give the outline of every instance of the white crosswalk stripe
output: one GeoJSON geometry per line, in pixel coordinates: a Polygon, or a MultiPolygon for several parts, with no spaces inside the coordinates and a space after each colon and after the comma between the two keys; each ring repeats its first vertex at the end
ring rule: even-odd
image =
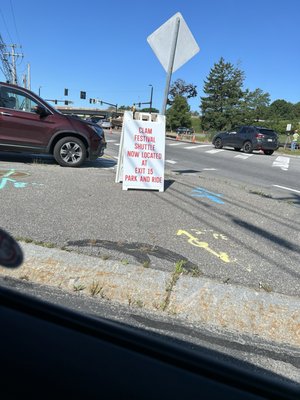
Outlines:
{"type": "Polygon", "coordinates": [[[177,162],[178,161],[171,160],[167,160],[164,162],[171,164],[176,164],[177,162]]]}
{"type": "Polygon", "coordinates": [[[236,155],[235,158],[238,158],[246,160],[247,159],[252,156],[254,155],[252,154],[238,154],[240,155],[236,155]]]}
{"type": "Polygon", "coordinates": [[[188,150],[192,149],[196,149],[197,148],[203,147],[203,145],[192,145],[194,146],[190,146],[184,147],[184,149],[188,149],[188,150]]]}
{"type": "Polygon", "coordinates": [[[213,154],[215,154],[226,150],[220,149],[214,149],[206,151],[206,153],[213,154]]]}
{"type": "Polygon", "coordinates": [[[186,144],[184,143],[167,143],[168,146],[176,146],[186,144]]]}
{"type": "Polygon", "coordinates": [[[290,157],[278,156],[274,162],[273,161],[272,167],[276,167],[281,168],[281,170],[287,171],[289,169],[290,157]]]}

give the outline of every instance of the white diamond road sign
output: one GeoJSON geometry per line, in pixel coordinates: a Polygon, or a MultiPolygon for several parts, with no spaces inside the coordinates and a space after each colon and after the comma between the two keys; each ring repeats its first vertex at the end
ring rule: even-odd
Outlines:
{"type": "Polygon", "coordinates": [[[182,16],[181,13],[178,12],[150,35],[148,36],[147,41],[167,73],[168,71],[172,48],[172,43],[174,35],[176,22],[179,18],[180,22],[178,35],[175,56],[172,72],[174,72],[178,69],[199,52],[200,49],[182,16]]]}

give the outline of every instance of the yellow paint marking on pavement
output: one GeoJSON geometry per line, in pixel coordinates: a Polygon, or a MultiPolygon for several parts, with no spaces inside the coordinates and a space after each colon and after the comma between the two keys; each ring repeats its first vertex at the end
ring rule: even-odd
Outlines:
{"type": "Polygon", "coordinates": [[[177,236],[184,235],[188,237],[188,243],[189,243],[194,246],[205,249],[207,251],[213,255],[217,257],[224,262],[229,263],[230,261],[229,256],[224,252],[219,252],[219,253],[210,248],[209,244],[206,242],[199,241],[198,239],[188,232],[184,230],[178,230],[177,232],[177,236]]]}

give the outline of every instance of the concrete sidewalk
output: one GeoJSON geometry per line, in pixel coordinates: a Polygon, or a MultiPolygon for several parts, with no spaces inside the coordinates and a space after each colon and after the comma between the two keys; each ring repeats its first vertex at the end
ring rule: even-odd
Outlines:
{"type": "Polygon", "coordinates": [[[246,287],[223,283],[203,277],[197,277],[189,276],[184,269],[184,265],[179,263],[174,266],[173,272],[167,272],[155,270],[142,265],[124,264],[118,261],[106,260],[73,252],[20,242],[25,255],[25,260],[22,266],[17,270],[0,268],[0,274],[17,278],[40,284],[44,284],[57,287],[67,291],[83,293],[87,295],[117,302],[124,305],[142,307],[150,311],[167,313],[181,320],[186,320],[200,326],[207,325],[219,329],[241,334],[255,335],[270,341],[300,347],[300,299],[276,293],[269,293],[262,289],[258,291],[246,287]]]}

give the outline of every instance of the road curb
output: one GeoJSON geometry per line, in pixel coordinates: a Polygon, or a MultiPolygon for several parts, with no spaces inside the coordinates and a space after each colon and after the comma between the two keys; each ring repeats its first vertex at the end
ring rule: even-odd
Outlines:
{"type": "Polygon", "coordinates": [[[102,259],[59,249],[40,246],[30,243],[20,243],[25,255],[25,260],[20,269],[0,269],[0,274],[40,284],[54,286],[72,292],[80,292],[95,298],[100,298],[118,302],[125,305],[142,307],[151,311],[163,311],[183,320],[187,320],[197,325],[208,325],[215,328],[242,334],[255,335],[270,341],[300,347],[300,299],[282,294],[259,291],[246,287],[223,283],[203,277],[191,277],[186,275],[181,271],[167,272],[155,270],[140,265],[126,264],[116,261],[102,259]]]}

